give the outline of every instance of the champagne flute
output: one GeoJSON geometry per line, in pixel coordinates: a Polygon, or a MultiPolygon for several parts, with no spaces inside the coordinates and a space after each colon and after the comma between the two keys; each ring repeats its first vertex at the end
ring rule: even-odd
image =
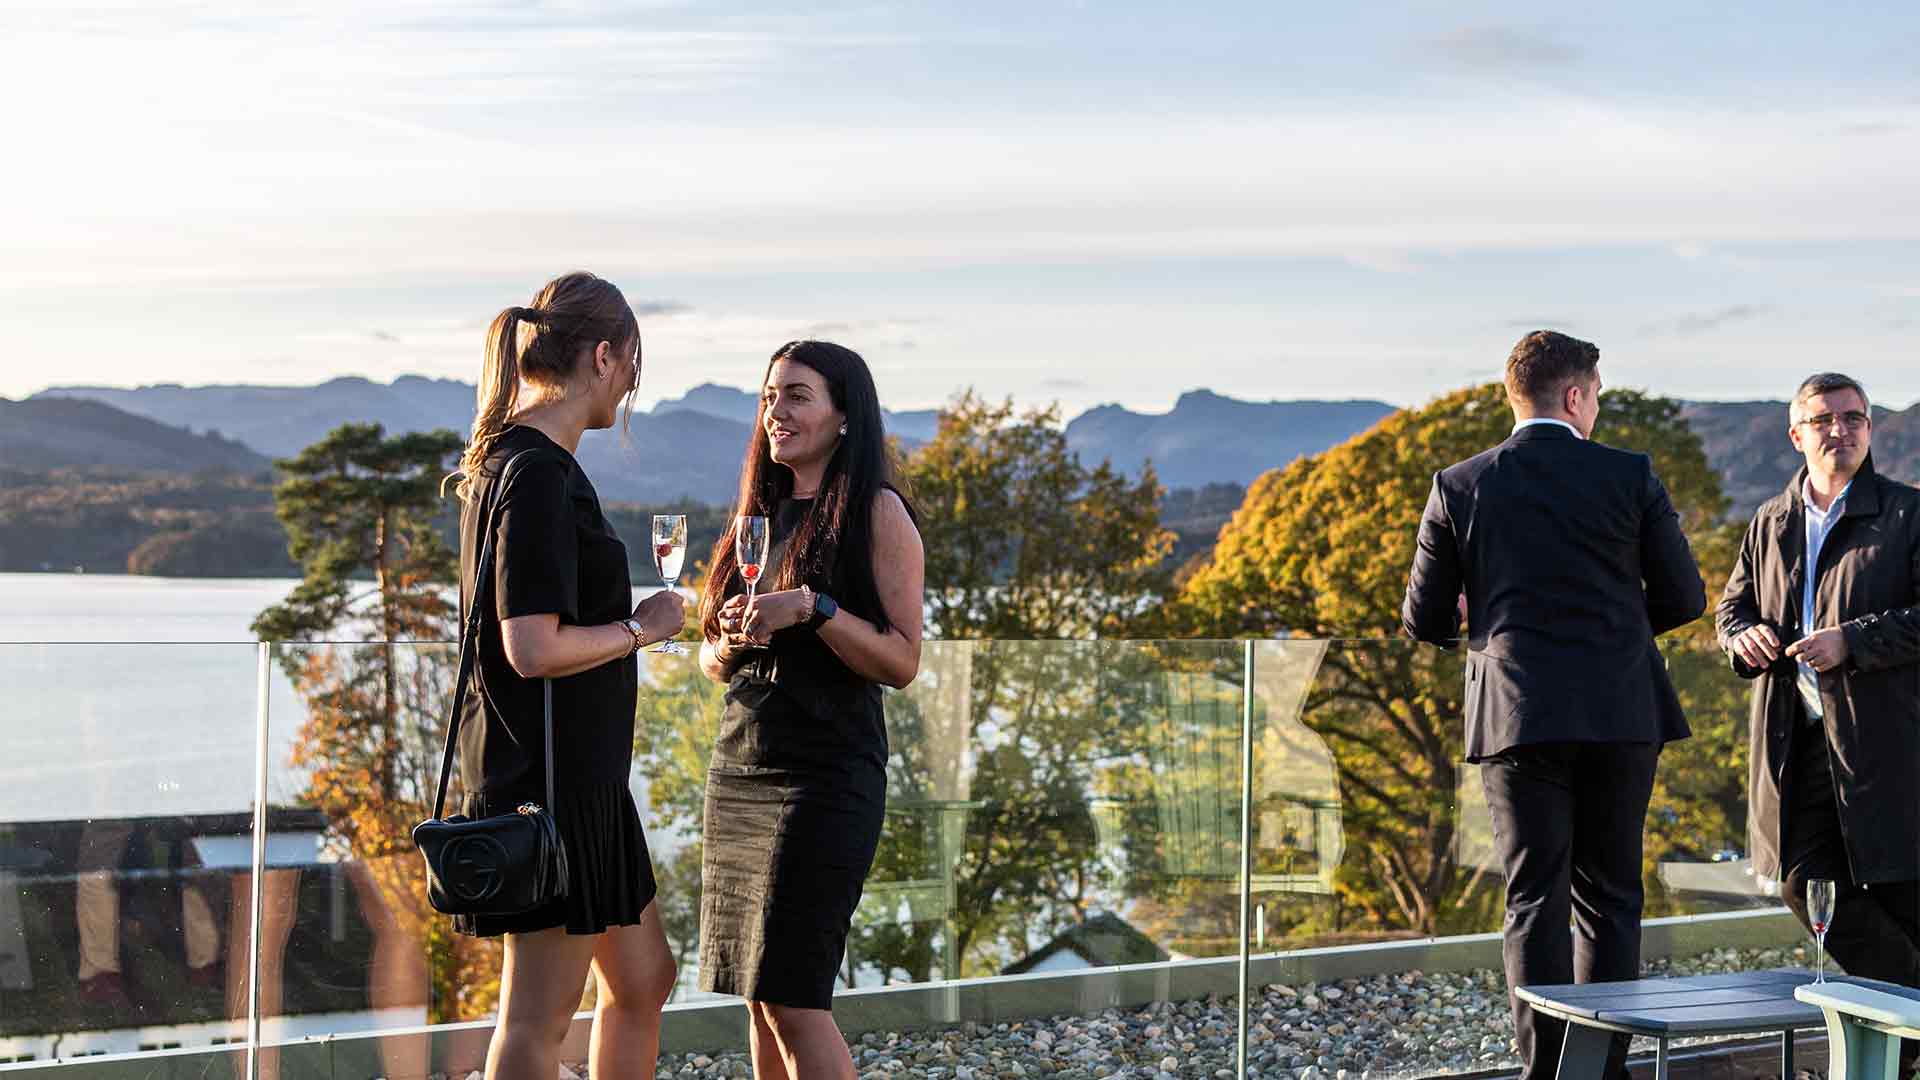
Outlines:
{"type": "Polygon", "coordinates": [[[737,519],[735,531],[736,557],[741,576],[746,583],[749,603],[754,598],[758,579],[761,575],[768,545],[768,522],[766,516],[744,515],[737,519]]]}
{"type": "Polygon", "coordinates": [[[1809,879],[1806,886],[1807,892],[1806,897],[1809,921],[1816,937],[1817,945],[1817,969],[1816,984],[1826,983],[1824,969],[1825,957],[1825,939],[1832,918],[1835,898],[1835,881],[1827,879],[1809,879]]]}
{"type": "MultiPolygon", "coordinates": [[[[666,588],[670,590],[675,588],[682,569],[687,541],[687,520],[685,515],[657,515],[652,518],[653,551],[656,568],[666,588]]],[[[649,651],[669,655],[684,655],[688,650],[670,637],[649,651]]]]}

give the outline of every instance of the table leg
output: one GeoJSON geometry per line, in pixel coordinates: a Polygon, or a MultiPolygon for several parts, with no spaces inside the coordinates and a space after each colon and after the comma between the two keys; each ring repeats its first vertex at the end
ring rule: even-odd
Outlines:
{"type": "Polygon", "coordinates": [[[1566,1026],[1566,1034],[1555,1080],[1603,1080],[1612,1034],[1608,1031],[1570,1022],[1566,1026]]]}
{"type": "Polygon", "coordinates": [[[1656,1043],[1656,1058],[1654,1080],[1668,1080],[1669,1059],[1668,1054],[1668,1040],[1664,1038],[1657,1038],[1656,1043]]]}
{"type": "Polygon", "coordinates": [[[1794,1029],[1788,1028],[1782,1032],[1781,1043],[1782,1048],[1781,1053],[1782,1067],[1781,1074],[1782,1080],[1793,1080],[1794,1072],[1794,1029]]]}

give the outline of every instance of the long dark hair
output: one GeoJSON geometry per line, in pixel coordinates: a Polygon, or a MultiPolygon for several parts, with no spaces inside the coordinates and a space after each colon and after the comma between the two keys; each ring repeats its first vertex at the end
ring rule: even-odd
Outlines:
{"type": "MultiPolygon", "coordinates": [[[[773,353],[760,385],[763,389],[774,365],[783,359],[804,365],[824,378],[834,407],[846,416],[846,431],[828,461],[819,490],[806,514],[787,543],[785,562],[770,575],[772,588],[789,589],[804,583],[831,592],[837,602],[886,631],[892,627],[880,599],[872,566],[874,501],[881,491],[890,490],[899,496],[917,522],[917,514],[897,477],[872,376],[864,360],[854,351],[833,343],[805,340],[786,343],[773,353]]],[[[766,398],[763,391],[743,463],[735,515],[772,516],[793,491],[792,470],[774,463],[765,423],[766,398]]],[[[732,529],[723,532],[712,553],[702,599],[702,629],[709,638],[719,638],[718,612],[738,568],[732,529]]]]}

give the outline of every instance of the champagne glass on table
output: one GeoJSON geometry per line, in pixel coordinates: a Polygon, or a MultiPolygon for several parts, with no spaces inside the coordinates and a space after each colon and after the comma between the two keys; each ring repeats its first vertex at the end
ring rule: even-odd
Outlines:
{"type": "Polygon", "coordinates": [[[1828,879],[1810,879],[1807,883],[1807,893],[1806,897],[1809,921],[1816,937],[1817,947],[1817,967],[1816,984],[1825,983],[1824,967],[1825,963],[1825,938],[1832,918],[1835,898],[1835,882],[1828,879]]]}
{"type": "Polygon", "coordinates": [[[740,574],[747,586],[747,595],[749,602],[754,598],[758,579],[761,575],[768,545],[768,522],[766,516],[744,515],[737,519],[735,531],[735,552],[740,574]]]}
{"type": "MultiPolygon", "coordinates": [[[[652,519],[652,533],[653,551],[656,568],[666,588],[670,590],[674,589],[682,569],[687,543],[687,520],[685,515],[654,515],[652,519]]],[[[656,653],[671,655],[684,655],[687,649],[670,638],[649,651],[656,653]]]]}

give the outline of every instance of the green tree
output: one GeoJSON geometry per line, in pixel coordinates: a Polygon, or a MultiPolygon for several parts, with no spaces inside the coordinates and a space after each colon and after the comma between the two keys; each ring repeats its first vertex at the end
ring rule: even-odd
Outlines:
{"type": "Polygon", "coordinates": [[[436,530],[436,518],[445,507],[439,492],[450,461],[465,445],[458,434],[444,430],[386,437],[380,424],[344,424],[292,458],[275,462],[283,478],[274,491],[276,515],[287,532],[289,553],[303,569],[303,581],[284,602],[267,608],[254,622],[253,629],[263,640],[290,641],[348,632],[358,640],[396,641],[411,637],[446,638],[454,606],[439,586],[455,582],[459,560],[436,530]],[[369,592],[360,585],[370,575],[374,587],[369,592]]]}
{"type": "Polygon", "coordinates": [[[905,463],[905,476],[922,512],[921,531],[925,549],[929,638],[1052,639],[1121,633],[1134,626],[1147,600],[1163,596],[1168,588],[1167,558],[1174,536],[1159,525],[1157,505],[1161,492],[1151,467],[1133,482],[1104,462],[1088,468],[1067,445],[1057,406],[1017,414],[1010,401],[992,406],[968,392],[943,409],[936,438],[915,450],[905,463]]]}
{"type": "MultiPolygon", "coordinates": [[[[1486,927],[1493,882],[1461,871],[1457,797],[1462,779],[1462,684],[1459,655],[1399,641],[1399,610],[1420,516],[1436,469],[1503,441],[1512,423],[1501,386],[1493,384],[1451,393],[1419,409],[1399,412],[1347,443],[1261,476],[1221,535],[1210,560],[1191,577],[1167,613],[1169,622],[1190,633],[1214,636],[1302,636],[1335,639],[1306,705],[1305,722],[1331,744],[1341,785],[1350,856],[1335,883],[1343,900],[1379,929],[1432,933],[1486,927]]],[[[1681,419],[1679,402],[1630,391],[1609,391],[1594,437],[1650,454],[1701,554],[1712,554],[1725,502],[1698,440],[1681,419]]],[[[1664,798],[1691,807],[1724,796],[1725,786],[1666,788],[1664,798]]],[[[1685,743],[1669,751],[1663,775],[1691,768],[1685,743]]],[[[1716,731],[1729,718],[1695,711],[1694,728],[1716,731]]],[[[1669,651],[1697,649],[1698,636],[1669,640],[1669,651]]],[[[1701,744],[1721,754],[1726,741],[1710,737],[1701,744]]],[[[1657,834],[1649,858],[1668,844],[1657,834]]]]}

